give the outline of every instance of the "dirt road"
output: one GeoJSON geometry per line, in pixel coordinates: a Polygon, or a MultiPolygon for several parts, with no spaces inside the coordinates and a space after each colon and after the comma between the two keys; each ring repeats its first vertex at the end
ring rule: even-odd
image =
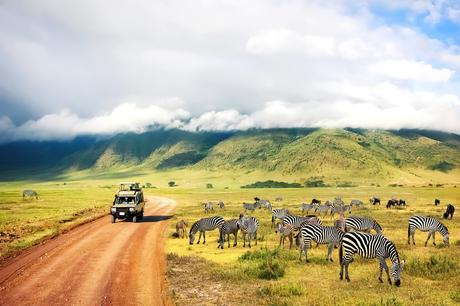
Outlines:
{"type": "Polygon", "coordinates": [[[139,223],[118,221],[111,225],[109,216],[81,226],[41,245],[26,251],[17,257],[3,264],[0,268],[0,305],[165,305],[169,304],[164,279],[165,266],[164,241],[167,234],[167,223],[176,203],[168,198],[148,197],[143,221],[139,223]]]}

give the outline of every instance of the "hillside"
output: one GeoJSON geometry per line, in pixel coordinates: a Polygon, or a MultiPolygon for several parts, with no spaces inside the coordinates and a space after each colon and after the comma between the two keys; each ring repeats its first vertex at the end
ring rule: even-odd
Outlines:
{"type": "Polygon", "coordinates": [[[81,138],[68,142],[27,142],[4,144],[0,146],[0,171],[3,177],[26,177],[46,173],[55,175],[65,172],[87,170],[98,172],[115,172],[121,169],[142,172],[182,169],[205,171],[228,171],[246,173],[256,171],[270,175],[270,173],[299,179],[322,178],[330,182],[357,181],[370,177],[375,181],[407,180],[423,182],[432,176],[441,176],[443,181],[457,182],[460,163],[460,135],[431,131],[406,130],[394,131],[350,129],[269,129],[232,132],[189,132],[178,130],[160,130],[139,134],[120,134],[107,139],[81,138]]]}

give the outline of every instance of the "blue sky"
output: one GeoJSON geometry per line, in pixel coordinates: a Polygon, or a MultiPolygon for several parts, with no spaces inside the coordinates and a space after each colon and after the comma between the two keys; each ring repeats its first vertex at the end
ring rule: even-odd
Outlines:
{"type": "Polygon", "coordinates": [[[78,135],[111,134],[128,131],[141,132],[158,125],[189,130],[225,130],[279,127],[351,127],[393,129],[402,128],[427,128],[460,133],[460,30],[460,2],[449,0],[333,0],[329,1],[277,0],[227,0],[167,1],[133,0],[128,3],[120,0],[80,1],[27,0],[23,1],[4,0],[0,5],[0,142],[19,140],[70,139],[78,135]]]}

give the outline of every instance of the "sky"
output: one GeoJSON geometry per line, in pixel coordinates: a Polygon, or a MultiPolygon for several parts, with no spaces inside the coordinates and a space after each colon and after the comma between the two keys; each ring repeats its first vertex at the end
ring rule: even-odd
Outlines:
{"type": "Polygon", "coordinates": [[[157,127],[176,128],[193,131],[241,130],[253,128],[294,127],[321,127],[334,128],[349,127],[389,129],[411,128],[430,129],[460,133],[460,1],[455,0],[329,0],[251,0],[193,0],[187,1],[167,0],[98,0],[61,1],[57,0],[1,0],[0,5],[0,142],[23,140],[68,140],[80,135],[108,135],[125,132],[143,132],[157,127]]]}

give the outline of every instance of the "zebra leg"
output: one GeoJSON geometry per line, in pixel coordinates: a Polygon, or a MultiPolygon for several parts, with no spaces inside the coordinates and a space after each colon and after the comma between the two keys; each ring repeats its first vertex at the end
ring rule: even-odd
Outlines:
{"type": "Polygon", "coordinates": [[[204,232],[203,230],[203,237],[204,241],[203,239],[203,244],[207,243],[206,242],[205,230],[204,232]]]}
{"type": "Polygon", "coordinates": [[[427,246],[427,244],[432,234],[432,232],[430,231],[426,241],[425,242],[425,246],[427,246]]]}
{"type": "Polygon", "coordinates": [[[202,231],[200,231],[199,234],[199,238],[197,242],[198,245],[200,242],[200,241],[202,235],[202,231]]]}
{"type": "Polygon", "coordinates": [[[237,245],[237,234],[238,233],[234,234],[234,242],[233,247],[236,247],[237,245]]]}
{"type": "Polygon", "coordinates": [[[243,247],[245,247],[246,239],[246,233],[243,233],[243,241],[244,239],[243,247]]]}
{"type": "Polygon", "coordinates": [[[330,242],[328,246],[328,256],[327,260],[331,261],[332,262],[333,262],[332,255],[332,250],[335,244],[332,242],[330,242]]]}
{"type": "Polygon", "coordinates": [[[348,269],[349,263],[350,262],[346,261],[345,266],[345,280],[346,278],[347,282],[350,282],[349,274],[348,269]]]}
{"type": "Polygon", "coordinates": [[[433,232],[432,235],[433,241],[433,245],[435,245],[436,247],[435,238],[435,232],[433,232]]]}
{"type": "Polygon", "coordinates": [[[415,228],[411,233],[413,245],[415,245],[415,228]]]}
{"type": "MultiPolygon", "coordinates": [[[[255,239],[254,237],[255,241],[256,246],[257,246],[257,242],[258,244],[257,239],[257,230],[255,233],[255,239]]],[[[284,245],[283,243],[283,247],[284,249],[284,245]]]]}
{"type": "Polygon", "coordinates": [[[379,281],[383,283],[382,278],[381,280],[382,273],[382,269],[386,269],[385,270],[387,276],[387,279],[390,285],[392,285],[392,281],[391,280],[388,266],[384,258],[381,258],[380,261],[380,274],[379,281]]]}

